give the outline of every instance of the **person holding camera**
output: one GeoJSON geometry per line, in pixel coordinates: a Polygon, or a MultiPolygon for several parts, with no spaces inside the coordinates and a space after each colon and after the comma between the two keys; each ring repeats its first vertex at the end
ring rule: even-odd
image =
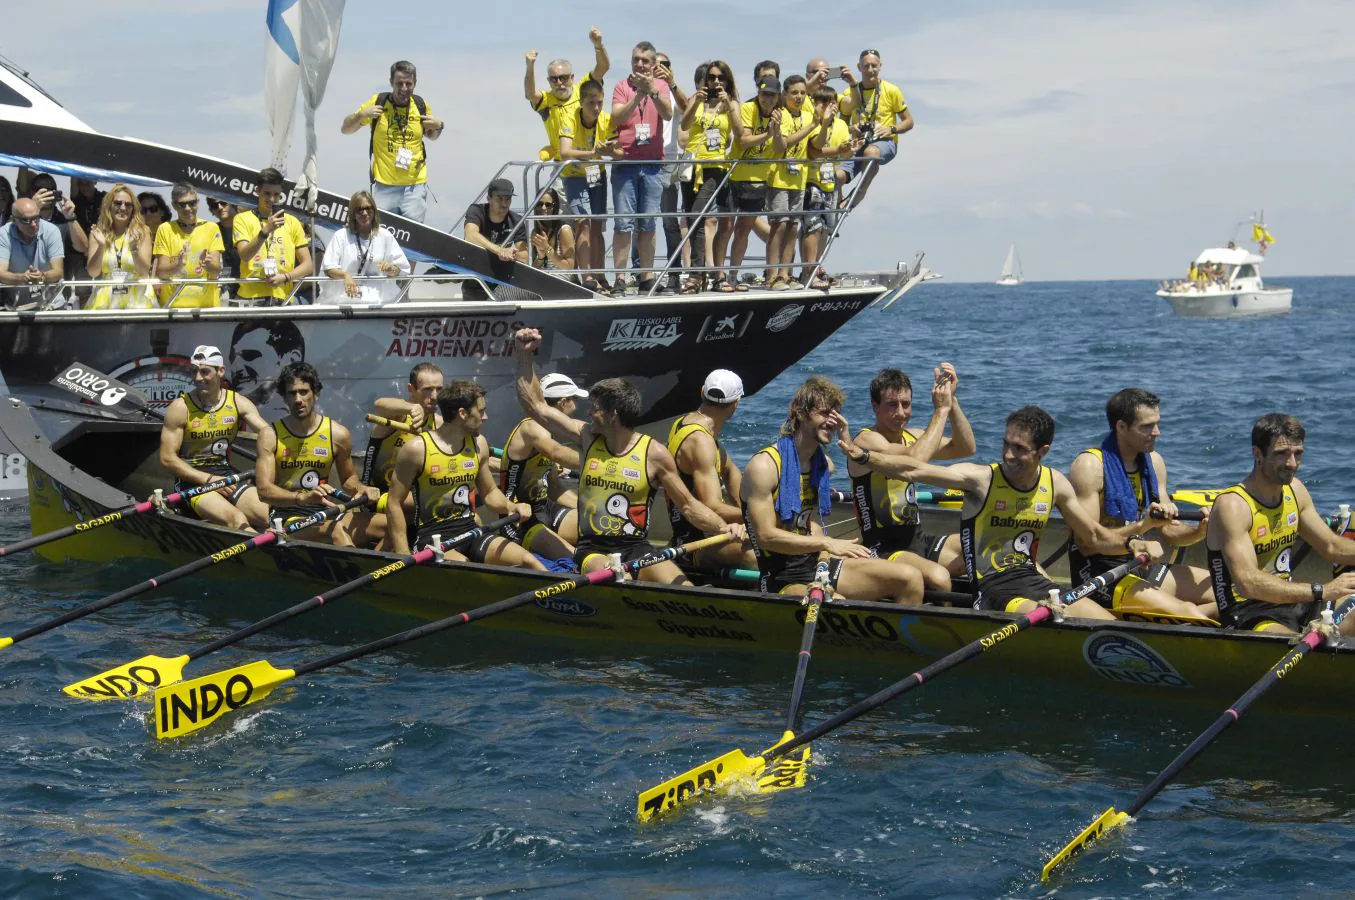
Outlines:
{"type": "Polygon", "coordinates": [[[848,117],[853,137],[861,144],[854,159],[843,165],[851,179],[865,167],[866,176],[850,197],[850,207],[854,209],[864,198],[880,167],[893,160],[897,152],[898,135],[911,131],[914,122],[900,87],[881,79],[881,57],[878,50],[866,49],[860,53],[858,66],[861,76],[859,81],[847,65],[839,68],[840,76],[849,86],[839,97],[839,108],[842,115],[848,117]]]}
{"type": "Polygon", "coordinates": [[[704,289],[708,275],[714,289],[732,293],[734,285],[720,272],[732,229],[732,222],[728,217],[702,218],[701,214],[707,210],[728,212],[733,210],[731,191],[726,179],[728,168],[727,160],[733,156],[731,116],[739,116],[737,94],[732,68],[724,60],[714,60],[699,67],[698,89],[691,96],[680,127],[689,134],[687,148],[695,160],[696,168],[692,182],[693,194],[687,206],[693,217],[690,228],[697,230],[692,240],[693,264],[699,270],[711,265],[716,272],[699,272],[689,276],[682,289],[683,294],[694,294],[704,289]]]}
{"type": "Polygon", "coordinates": [[[283,176],[276,168],[260,169],[256,187],[257,209],[238,212],[233,221],[233,240],[242,264],[242,277],[255,280],[239,284],[238,297],[254,301],[286,303],[294,290],[291,284],[313,273],[314,265],[307,236],[299,219],[282,209],[287,197],[283,176]]]}

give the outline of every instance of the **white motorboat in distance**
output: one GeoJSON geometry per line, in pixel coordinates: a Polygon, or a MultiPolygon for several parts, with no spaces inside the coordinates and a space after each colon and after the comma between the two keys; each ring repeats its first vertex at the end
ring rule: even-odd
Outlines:
{"type": "Polygon", "coordinates": [[[994,283],[999,286],[1016,286],[1022,284],[1024,280],[1021,266],[1014,242],[1009,248],[999,279],[994,283]]]}
{"type": "Polygon", "coordinates": [[[1178,315],[1196,317],[1217,317],[1274,314],[1290,311],[1294,291],[1286,287],[1264,287],[1259,269],[1265,257],[1245,248],[1232,246],[1206,249],[1195,259],[1194,268],[1198,271],[1207,267],[1222,274],[1162,284],[1156,295],[1167,300],[1178,315]]]}

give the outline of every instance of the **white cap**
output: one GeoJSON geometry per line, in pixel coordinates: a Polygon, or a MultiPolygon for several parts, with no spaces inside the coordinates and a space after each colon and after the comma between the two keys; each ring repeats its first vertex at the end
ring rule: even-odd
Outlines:
{"type": "Polygon", "coordinates": [[[224,367],[225,363],[224,356],[218,347],[210,345],[199,345],[192,352],[190,360],[195,366],[203,366],[224,367]]]}
{"type": "Polygon", "coordinates": [[[701,394],[705,400],[717,403],[731,403],[743,397],[744,393],[744,388],[740,377],[732,371],[725,369],[718,369],[711,372],[704,381],[701,394]]]}
{"type": "Polygon", "coordinates": [[[589,396],[587,391],[582,390],[570,377],[559,373],[550,373],[541,378],[541,385],[545,399],[580,398],[585,398],[589,396]]]}

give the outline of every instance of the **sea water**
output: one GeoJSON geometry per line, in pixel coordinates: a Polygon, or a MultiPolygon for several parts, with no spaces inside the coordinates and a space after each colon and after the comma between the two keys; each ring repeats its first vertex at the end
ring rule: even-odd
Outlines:
{"type": "MultiPolygon", "coordinates": [[[[269,699],[187,739],[159,744],[150,738],[144,705],[78,703],[59,691],[64,684],[148,652],[172,655],[302,598],[282,584],[241,585],[194,578],[0,652],[0,896],[288,896],[871,896],[1325,896],[1355,891],[1355,782],[1342,765],[1350,734],[1341,724],[1247,716],[1147,807],[1136,824],[1091,849],[1048,886],[1037,879],[1041,863],[1109,804],[1123,806],[1221,711],[1165,711],[1087,691],[956,673],[817,742],[808,787],[769,796],[716,798],[652,826],[634,822],[636,792],[729,749],[759,750],[780,734],[795,660],[639,647],[567,644],[515,637],[484,639],[464,629],[296,680],[269,699]]],[[[1163,397],[1161,448],[1176,487],[1224,487],[1250,469],[1249,428],[1258,414],[1279,409],[1300,416],[1309,431],[1302,477],[1322,513],[1355,496],[1349,405],[1355,279],[1296,278],[1294,312],[1268,319],[1210,321],[1175,318],[1146,282],[1026,284],[1016,289],[928,283],[885,312],[867,311],[740,408],[725,437],[739,462],[773,439],[794,388],[813,371],[842,383],[853,427],[869,421],[868,378],[886,363],[908,370],[918,387],[914,425],[926,424],[931,366],[952,360],[984,462],[997,456],[1005,414],[1029,402],[1048,408],[1059,425],[1049,462],[1061,467],[1104,435],[1104,400],[1121,386],[1142,385],[1163,397]]],[[[122,566],[51,568],[27,554],[0,561],[0,634],[8,634],[153,573],[122,566]]],[[[198,664],[198,674],[260,658],[292,666],[405,626],[354,603],[260,635],[198,664]]],[[[815,660],[809,671],[806,718],[813,723],[904,674],[815,660]]],[[[0,506],[0,544],[25,535],[22,507],[0,506]]]]}

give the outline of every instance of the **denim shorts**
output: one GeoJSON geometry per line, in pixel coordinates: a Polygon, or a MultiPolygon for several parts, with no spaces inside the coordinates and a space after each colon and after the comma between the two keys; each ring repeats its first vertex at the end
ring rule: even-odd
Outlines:
{"type": "MultiPolygon", "coordinates": [[[[607,213],[607,174],[603,171],[597,184],[590,187],[586,177],[566,177],[562,179],[566,198],[566,206],[569,212],[578,215],[599,215],[607,213]]],[[[605,224],[603,220],[595,220],[605,224]]]]}
{"type": "Polygon", "coordinates": [[[615,215],[613,228],[615,233],[629,233],[633,231],[652,232],[656,231],[657,219],[652,215],[660,212],[664,185],[663,165],[657,163],[648,164],[617,166],[612,173],[613,204],[615,215]]]}
{"type": "Polygon", "coordinates": [[[803,233],[809,234],[826,229],[830,230],[834,227],[838,214],[834,202],[835,193],[825,192],[819,185],[810,183],[806,188],[804,202],[805,217],[802,228],[803,233]]]}
{"type": "Polygon", "coordinates": [[[372,194],[378,208],[382,211],[400,215],[417,222],[424,222],[427,206],[427,183],[402,186],[396,186],[374,183],[372,187],[372,194]]]}
{"type": "MultiPolygon", "coordinates": [[[[886,138],[873,141],[865,146],[875,145],[881,154],[875,164],[881,166],[886,165],[894,159],[897,153],[897,142],[886,138]]],[[[859,172],[864,170],[865,164],[863,160],[865,147],[851,159],[844,160],[839,164],[842,169],[846,171],[849,179],[854,178],[859,172]]]]}

